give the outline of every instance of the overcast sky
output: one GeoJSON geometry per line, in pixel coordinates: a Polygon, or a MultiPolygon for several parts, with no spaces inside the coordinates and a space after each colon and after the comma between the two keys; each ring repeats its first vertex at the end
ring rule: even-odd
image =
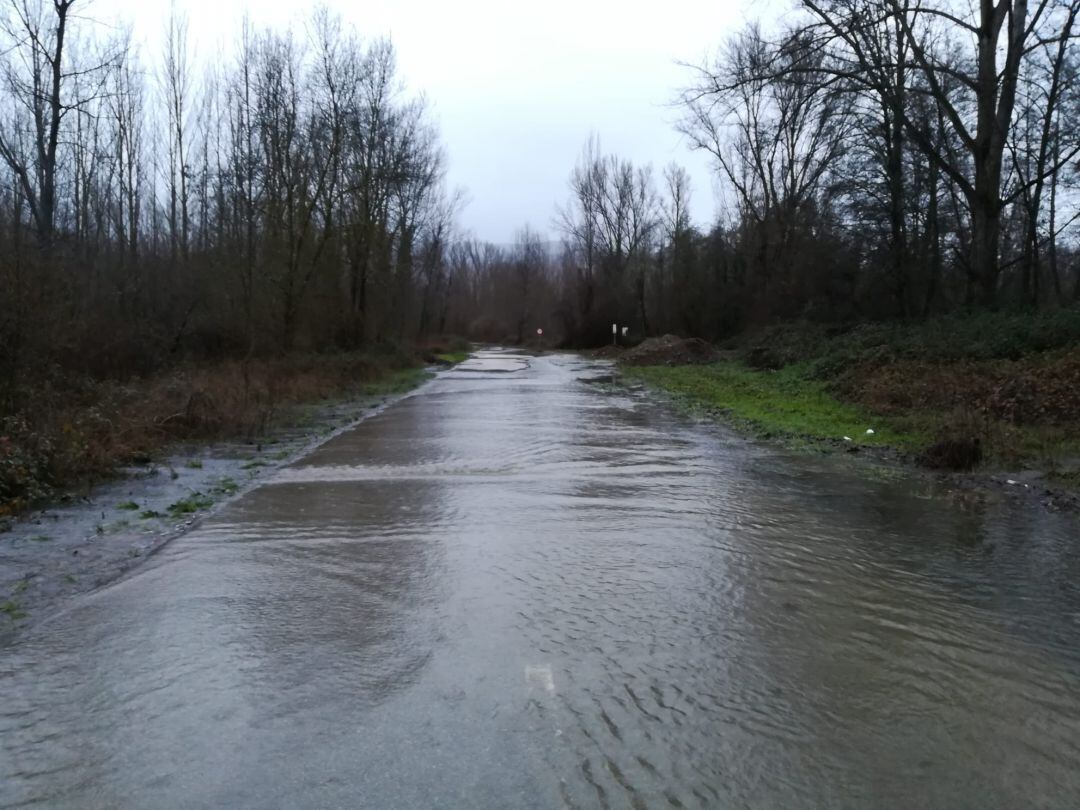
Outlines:
{"type": "MultiPolygon", "coordinates": [[[[727,33],[762,11],[762,0],[674,0],[648,3],[623,0],[544,0],[530,4],[508,0],[328,0],[327,4],[366,36],[390,35],[398,53],[400,71],[411,90],[426,93],[433,105],[449,158],[449,184],[466,190],[469,202],[461,216],[462,227],[485,241],[508,242],[525,222],[554,236],[554,209],[567,198],[567,177],[591,132],[598,134],[604,152],[615,152],[638,163],[652,163],[657,173],[673,159],[689,168],[694,181],[694,216],[703,224],[714,218],[715,203],[707,157],[690,151],[672,125],[679,113],[669,105],[690,75],[677,61],[697,62],[721,43],[727,33]]],[[[222,43],[230,42],[246,7],[255,25],[301,25],[315,4],[273,0],[176,0],[176,6],[189,15],[191,36],[198,60],[223,53],[222,43]]],[[[146,60],[159,60],[161,33],[170,5],[169,0],[91,0],[92,15],[102,21],[130,20],[146,60]]]]}

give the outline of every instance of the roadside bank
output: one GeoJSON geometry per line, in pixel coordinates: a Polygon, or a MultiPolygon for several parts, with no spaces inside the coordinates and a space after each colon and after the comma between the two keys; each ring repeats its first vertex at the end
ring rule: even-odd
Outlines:
{"type": "Polygon", "coordinates": [[[320,401],[282,405],[271,422],[255,437],[175,442],[142,463],[133,462],[119,467],[109,479],[56,496],[45,505],[6,519],[0,532],[0,644],[11,639],[21,630],[57,612],[70,598],[92,591],[120,577],[227,502],[257,485],[261,480],[341,432],[404,397],[433,375],[423,367],[389,368],[320,401]]]}
{"type": "Polygon", "coordinates": [[[940,473],[1010,488],[1036,496],[1053,508],[1076,508],[1080,476],[1080,315],[1074,309],[1040,315],[993,313],[898,324],[870,324],[846,328],[794,323],[738,338],[709,353],[696,346],[680,346],[669,337],[649,340],[616,356],[623,379],[663,392],[677,405],[702,416],[723,421],[743,434],[815,452],[851,452],[890,458],[940,473]]]}

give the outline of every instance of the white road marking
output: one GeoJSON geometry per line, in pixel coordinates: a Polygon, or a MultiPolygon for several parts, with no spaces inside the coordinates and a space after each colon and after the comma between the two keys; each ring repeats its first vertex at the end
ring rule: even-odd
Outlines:
{"type": "Polygon", "coordinates": [[[525,681],[531,686],[541,688],[553,695],[555,691],[555,686],[553,674],[551,666],[546,664],[539,664],[537,665],[526,665],[525,670],[525,681]]]}

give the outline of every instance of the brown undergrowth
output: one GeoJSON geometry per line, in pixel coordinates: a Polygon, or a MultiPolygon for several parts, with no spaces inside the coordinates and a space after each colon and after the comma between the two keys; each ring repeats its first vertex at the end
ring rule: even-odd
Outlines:
{"type": "Polygon", "coordinates": [[[1044,424],[1063,425],[1074,423],[1080,416],[1080,349],[1047,356],[1037,355],[1018,360],[935,364],[922,361],[898,361],[886,365],[864,364],[842,379],[840,387],[845,394],[880,412],[895,413],[915,409],[949,410],[959,407],[970,408],[991,418],[1018,425],[1044,424]]]}
{"type": "Polygon", "coordinates": [[[935,468],[970,469],[985,462],[998,467],[1039,469],[1051,473],[1072,471],[1080,460],[1080,309],[1067,309],[1044,313],[977,313],[918,322],[867,324],[844,328],[792,323],[740,340],[737,349],[746,364],[761,369],[803,368],[810,378],[822,381],[838,400],[854,405],[885,420],[898,431],[927,437],[919,459],[935,468]]]}
{"type": "Polygon", "coordinates": [[[257,438],[295,406],[353,394],[389,392],[413,385],[421,373],[414,353],[393,349],[379,352],[325,355],[297,355],[274,359],[234,360],[181,367],[151,376],[123,381],[93,379],[68,373],[43,374],[8,392],[6,406],[0,418],[0,516],[13,514],[59,490],[103,479],[123,465],[148,462],[168,445],[178,441],[257,438]]]}
{"type": "Polygon", "coordinates": [[[923,458],[930,466],[966,469],[976,465],[984,453],[1003,465],[1022,465],[1029,461],[1052,470],[1069,460],[1080,448],[1080,348],[1030,356],[1015,360],[969,361],[937,363],[920,360],[899,360],[885,364],[865,363],[838,377],[834,387],[841,398],[888,417],[929,426],[936,439],[923,458]]]}

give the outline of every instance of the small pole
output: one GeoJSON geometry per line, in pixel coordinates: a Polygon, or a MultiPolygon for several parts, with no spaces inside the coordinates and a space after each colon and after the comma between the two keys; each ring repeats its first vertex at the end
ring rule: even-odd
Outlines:
{"type": "Polygon", "coordinates": [[[613,346],[617,346],[618,327],[616,323],[613,323],[612,326],[613,342],[613,346]]]}

